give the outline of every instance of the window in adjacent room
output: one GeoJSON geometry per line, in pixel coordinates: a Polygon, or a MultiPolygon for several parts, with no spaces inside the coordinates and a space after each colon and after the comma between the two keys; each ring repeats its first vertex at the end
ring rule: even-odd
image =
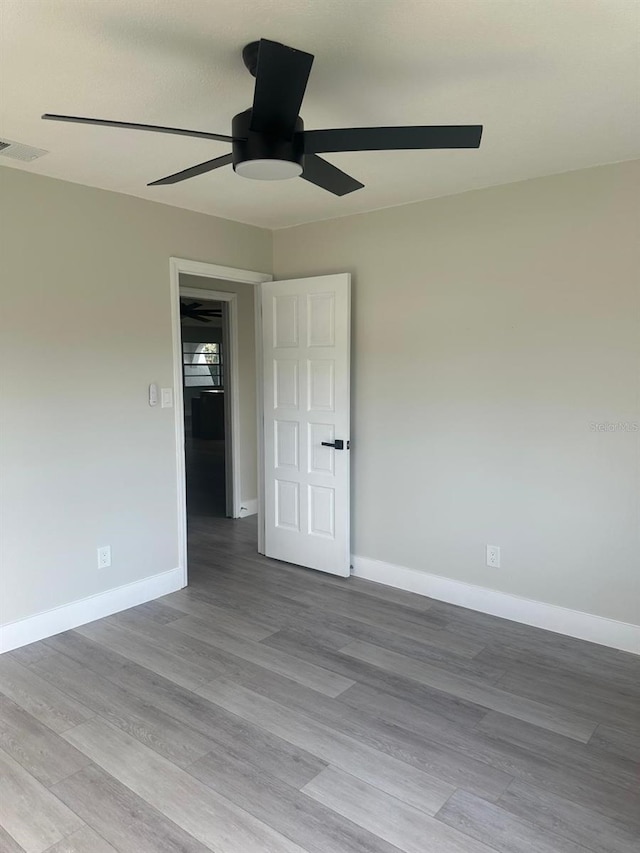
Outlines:
{"type": "Polygon", "coordinates": [[[216,342],[202,343],[183,341],[183,370],[185,387],[206,387],[223,388],[222,358],[221,344],[216,342]]]}

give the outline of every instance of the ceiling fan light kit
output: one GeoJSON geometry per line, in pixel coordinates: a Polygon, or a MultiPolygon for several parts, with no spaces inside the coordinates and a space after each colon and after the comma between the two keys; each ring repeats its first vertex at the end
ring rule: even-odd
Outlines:
{"type": "Polygon", "coordinates": [[[304,166],[303,123],[299,116],[296,119],[293,132],[286,137],[279,133],[257,132],[251,130],[253,110],[249,109],[233,117],[232,123],[232,146],[233,168],[236,173],[244,177],[262,180],[279,180],[302,176],[304,166]]]}
{"type": "Polygon", "coordinates": [[[236,115],[232,121],[232,136],[185,129],[45,113],[43,119],[176,134],[231,143],[231,152],[152,182],[149,186],[168,185],[186,180],[230,164],[236,173],[246,178],[269,181],[299,177],[340,197],[365,186],[317,154],[334,152],[386,150],[479,148],[483,129],[481,125],[348,128],[314,130],[306,131],[299,115],[314,58],[311,54],[265,39],[245,45],[242,54],[245,66],[256,79],[252,107],[236,115]]]}

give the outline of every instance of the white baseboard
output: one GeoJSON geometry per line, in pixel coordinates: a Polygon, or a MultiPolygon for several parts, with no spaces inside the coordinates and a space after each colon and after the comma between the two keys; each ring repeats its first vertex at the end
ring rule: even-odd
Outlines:
{"type": "Polygon", "coordinates": [[[352,556],[352,574],[358,577],[468,608],[481,612],[640,655],[640,625],[631,624],[482,587],[365,557],[352,556]]]}
{"type": "Polygon", "coordinates": [[[257,499],[252,499],[248,500],[242,500],[238,518],[242,518],[257,514],[258,510],[258,503],[257,499]]]}
{"type": "Polygon", "coordinates": [[[70,603],[0,627],[0,653],[20,647],[146,602],[178,590],[184,586],[183,569],[177,568],[70,603]]]}

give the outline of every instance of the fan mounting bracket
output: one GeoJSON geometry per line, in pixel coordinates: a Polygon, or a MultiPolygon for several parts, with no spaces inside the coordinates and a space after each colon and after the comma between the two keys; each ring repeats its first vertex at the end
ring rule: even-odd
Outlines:
{"type": "Polygon", "coordinates": [[[257,69],[259,44],[259,41],[255,41],[247,44],[242,51],[242,56],[245,66],[251,75],[255,78],[257,69]]]}

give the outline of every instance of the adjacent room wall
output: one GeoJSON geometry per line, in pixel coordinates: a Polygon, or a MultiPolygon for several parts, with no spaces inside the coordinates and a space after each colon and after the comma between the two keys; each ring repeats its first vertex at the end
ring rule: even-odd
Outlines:
{"type": "Polygon", "coordinates": [[[591,169],[274,232],[274,273],[279,278],[349,271],[353,276],[353,546],[354,554],[541,601],[640,625],[640,161],[591,169]],[[502,569],[485,567],[485,544],[502,546],[502,569]]]}
{"type": "MultiPolygon", "coordinates": [[[[204,277],[180,274],[180,286],[209,290],[237,293],[238,349],[239,387],[238,391],[240,447],[241,453],[240,477],[241,481],[240,490],[242,503],[253,507],[257,505],[257,445],[256,378],[255,324],[254,286],[250,284],[225,281],[204,277]]],[[[259,271],[267,271],[264,267],[259,271]]]]}
{"type": "Polygon", "coordinates": [[[0,512],[1,526],[0,622],[8,623],[177,568],[178,562],[174,411],[148,407],[148,383],[172,386],[172,361],[169,256],[271,272],[271,235],[267,231],[122,195],[33,175],[16,169],[0,168],[0,260],[2,277],[0,316],[0,512]],[[96,547],[110,543],[113,563],[109,569],[96,569],[96,547]]]}

